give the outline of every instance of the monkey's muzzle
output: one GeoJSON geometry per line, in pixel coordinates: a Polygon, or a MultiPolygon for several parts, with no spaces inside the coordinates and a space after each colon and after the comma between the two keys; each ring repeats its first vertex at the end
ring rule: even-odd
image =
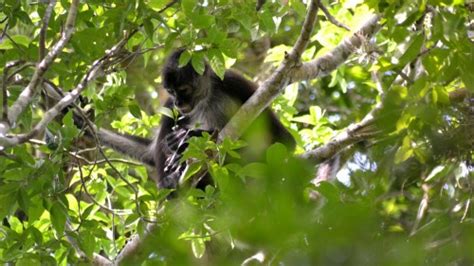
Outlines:
{"type": "Polygon", "coordinates": [[[182,114],[186,114],[191,112],[192,110],[192,106],[188,104],[181,104],[183,105],[178,105],[177,107],[182,114]]]}

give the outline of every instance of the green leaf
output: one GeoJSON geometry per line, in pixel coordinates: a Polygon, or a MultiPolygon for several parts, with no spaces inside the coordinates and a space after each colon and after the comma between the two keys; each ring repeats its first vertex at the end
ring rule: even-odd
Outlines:
{"type": "Polygon", "coordinates": [[[226,71],[225,66],[225,60],[221,52],[217,49],[212,49],[209,51],[210,65],[211,67],[221,80],[223,80],[226,71]]]}
{"type": "Polygon", "coordinates": [[[202,163],[198,162],[197,163],[193,163],[187,166],[183,175],[181,178],[179,183],[182,184],[195,174],[199,172],[199,171],[202,167],[202,163]]]}
{"type": "Polygon", "coordinates": [[[237,58],[237,48],[239,48],[239,45],[237,40],[233,39],[225,39],[220,43],[219,47],[222,52],[223,53],[227,56],[233,58],[237,58]]]}
{"type": "Polygon", "coordinates": [[[474,49],[472,45],[467,45],[459,55],[458,54],[460,64],[458,66],[461,72],[461,79],[464,84],[466,88],[471,89],[469,90],[474,91],[474,76],[472,72],[474,68],[474,49]]]}
{"type": "MultiPolygon", "coordinates": [[[[218,45],[225,39],[227,35],[226,33],[221,31],[215,27],[212,27],[208,29],[208,34],[207,38],[208,42],[213,43],[218,45]]],[[[211,49],[211,51],[216,49],[211,49]]],[[[221,52],[219,51],[218,51],[219,53],[221,52]]]]}
{"type": "Polygon", "coordinates": [[[444,165],[439,165],[432,169],[432,170],[428,176],[426,177],[425,182],[429,182],[429,181],[437,179],[440,177],[442,177],[448,173],[449,169],[444,165]]]}
{"type": "Polygon", "coordinates": [[[418,54],[419,54],[424,41],[424,36],[423,34],[419,34],[415,36],[407,49],[404,54],[400,57],[399,61],[399,65],[403,66],[415,59],[418,54]]]}
{"type": "Polygon", "coordinates": [[[209,172],[214,180],[215,180],[219,188],[223,191],[224,191],[229,188],[228,187],[230,183],[230,178],[228,170],[225,168],[220,166],[216,163],[212,163],[210,167],[209,168],[209,172]]]}
{"type": "Polygon", "coordinates": [[[288,156],[288,154],[286,146],[280,143],[275,143],[268,148],[266,152],[266,160],[267,162],[270,167],[280,167],[285,163],[286,159],[288,156]]]}
{"type": "Polygon", "coordinates": [[[181,6],[185,15],[188,17],[191,17],[193,14],[193,10],[196,5],[197,1],[195,0],[182,0],[181,2],[181,6]]]}
{"type": "Polygon", "coordinates": [[[35,241],[35,243],[41,245],[43,242],[43,236],[41,232],[35,227],[33,226],[29,226],[27,230],[28,234],[32,236],[35,241]]]}
{"type": "Polygon", "coordinates": [[[148,37],[153,41],[154,31],[154,26],[151,20],[151,18],[147,18],[149,19],[144,19],[143,24],[145,31],[148,37]]]}
{"type": "Polygon", "coordinates": [[[18,260],[15,264],[17,266],[27,266],[36,265],[40,265],[42,264],[38,259],[30,257],[26,258],[26,257],[18,260]]]}
{"type": "Polygon", "coordinates": [[[59,236],[63,234],[65,227],[67,216],[67,211],[62,204],[58,201],[56,201],[51,207],[49,211],[50,213],[51,222],[53,227],[56,231],[59,236]]]}
{"type": "Polygon", "coordinates": [[[340,193],[338,189],[335,185],[331,183],[326,181],[321,181],[315,188],[316,192],[317,191],[329,201],[332,202],[338,202],[340,198],[340,193]]]}
{"type": "Polygon", "coordinates": [[[148,0],[147,3],[147,5],[151,8],[156,11],[158,11],[162,9],[167,5],[169,1],[167,0],[148,0]]]}
{"type": "Polygon", "coordinates": [[[192,238],[191,243],[193,255],[197,258],[201,258],[204,255],[205,251],[206,248],[204,239],[199,237],[195,237],[197,238],[192,238]]]}
{"type": "Polygon", "coordinates": [[[16,35],[11,37],[15,43],[24,47],[28,47],[31,41],[31,40],[28,36],[22,35],[16,35]]]}
{"type": "Polygon", "coordinates": [[[260,19],[260,23],[266,31],[272,33],[276,31],[276,26],[273,20],[272,13],[266,10],[261,14],[260,19]]]}
{"type": "Polygon", "coordinates": [[[411,146],[411,140],[409,137],[405,137],[403,141],[403,142],[402,146],[400,146],[395,155],[395,159],[394,160],[396,164],[398,164],[406,160],[412,156],[413,154],[413,150],[411,146]]]}
{"type": "Polygon", "coordinates": [[[449,96],[448,92],[446,91],[445,87],[437,86],[433,89],[432,97],[433,95],[433,102],[447,105],[450,103],[449,96]]]}
{"type": "Polygon", "coordinates": [[[193,67],[196,72],[200,75],[204,74],[205,69],[205,65],[204,58],[202,54],[203,53],[195,53],[192,55],[192,59],[191,62],[193,67]]]}
{"type": "Polygon", "coordinates": [[[206,29],[211,26],[215,23],[215,19],[213,16],[207,15],[198,15],[196,14],[190,17],[190,18],[193,24],[196,28],[202,29],[206,29]]]}
{"type": "Polygon", "coordinates": [[[191,59],[192,55],[191,54],[188,50],[186,50],[181,53],[178,64],[179,67],[183,67],[188,64],[188,63],[191,59]]]}
{"type": "Polygon", "coordinates": [[[128,106],[129,108],[130,113],[135,117],[138,118],[142,118],[141,110],[140,108],[137,104],[133,103],[128,106]]]}
{"type": "Polygon", "coordinates": [[[15,193],[15,191],[12,191],[11,193],[0,195],[0,202],[2,202],[2,204],[0,204],[0,217],[2,218],[6,216],[11,214],[16,206],[18,206],[16,203],[17,196],[16,198],[15,193]]]}
{"type": "Polygon", "coordinates": [[[79,235],[79,241],[82,252],[83,250],[87,256],[87,257],[91,258],[95,249],[96,243],[95,238],[90,231],[82,231],[79,235]]]}
{"type": "Polygon", "coordinates": [[[29,208],[27,212],[28,213],[28,217],[30,222],[38,220],[45,210],[42,204],[42,200],[37,196],[32,199],[31,200],[29,208]]]}
{"type": "Polygon", "coordinates": [[[300,17],[305,17],[306,13],[306,6],[301,2],[303,1],[297,0],[290,0],[290,4],[291,6],[296,12],[300,17]]]}
{"type": "Polygon", "coordinates": [[[241,176],[246,176],[256,178],[265,178],[268,174],[268,167],[267,165],[262,163],[255,162],[253,163],[247,164],[247,165],[243,167],[239,174],[241,176]]]}

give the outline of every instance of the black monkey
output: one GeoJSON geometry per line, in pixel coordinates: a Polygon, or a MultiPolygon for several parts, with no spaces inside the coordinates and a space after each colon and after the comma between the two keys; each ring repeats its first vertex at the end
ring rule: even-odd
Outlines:
{"type": "MultiPolygon", "coordinates": [[[[159,132],[153,141],[138,137],[115,133],[102,129],[98,131],[98,135],[103,144],[157,168],[159,179],[159,186],[163,188],[176,188],[180,177],[169,173],[176,173],[170,167],[178,168],[183,167],[172,158],[176,153],[180,153],[185,146],[175,142],[184,142],[191,136],[200,135],[203,131],[212,132],[221,130],[240,107],[255,92],[257,85],[235,72],[227,70],[222,80],[215,74],[206,62],[204,74],[199,75],[189,63],[183,67],[179,67],[179,58],[184,50],[180,49],[171,54],[165,63],[162,73],[163,86],[171,96],[165,104],[167,108],[177,108],[180,114],[179,120],[164,116],[162,117],[159,132]]],[[[291,148],[295,145],[294,139],[271,111],[267,109],[259,116],[267,123],[268,127],[265,137],[268,143],[281,142],[291,148]]]]}

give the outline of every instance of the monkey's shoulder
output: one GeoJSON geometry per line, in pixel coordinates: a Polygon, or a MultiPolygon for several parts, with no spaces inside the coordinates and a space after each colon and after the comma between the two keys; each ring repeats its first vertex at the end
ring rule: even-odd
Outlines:
{"type": "Polygon", "coordinates": [[[224,78],[217,87],[217,89],[222,90],[226,94],[239,101],[242,103],[246,101],[254,92],[257,88],[257,85],[253,82],[246,78],[241,74],[233,70],[227,70],[224,76],[224,78]]]}

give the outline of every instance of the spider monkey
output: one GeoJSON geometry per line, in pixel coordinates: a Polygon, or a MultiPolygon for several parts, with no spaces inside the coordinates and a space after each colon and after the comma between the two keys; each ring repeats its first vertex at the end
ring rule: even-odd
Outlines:
{"type": "MultiPolygon", "coordinates": [[[[206,62],[203,75],[199,75],[190,64],[180,67],[178,61],[185,49],[180,49],[173,52],[168,58],[163,68],[162,75],[163,86],[171,96],[165,103],[165,107],[178,110],[180,115],[179,119],[174,119],[167,116],[162,117],[159,132],[153,140],[117,133],[102,129],[98,131],[98,136],[103,144],[129,156],[136,158],[144,163],[157,168],[159,177],[158,184],[160,188],[177,188],[179,176],[173,175],[173,171],[182,169],[182,165],[176,165],[176,159],[172,158],[176,153],[181,153],[186,146],[185,142],[192,136],[199,136],[203,131],[212,132],[221,130],[240,107],[254,92],[257,88],[256,84],[248,80],[241,75],[231,70],[226,71],[223,79],[220,79],[206,62]],[[174,164],[177,169],[168,169],[174,164]]],[[[259,116],[266,122],[268,130],[263,136],[264,140],[270,143],[280,142],[292,149],[295,144],[293,137],[283,126],[272,112],[267,109],[259,116]]]]}

